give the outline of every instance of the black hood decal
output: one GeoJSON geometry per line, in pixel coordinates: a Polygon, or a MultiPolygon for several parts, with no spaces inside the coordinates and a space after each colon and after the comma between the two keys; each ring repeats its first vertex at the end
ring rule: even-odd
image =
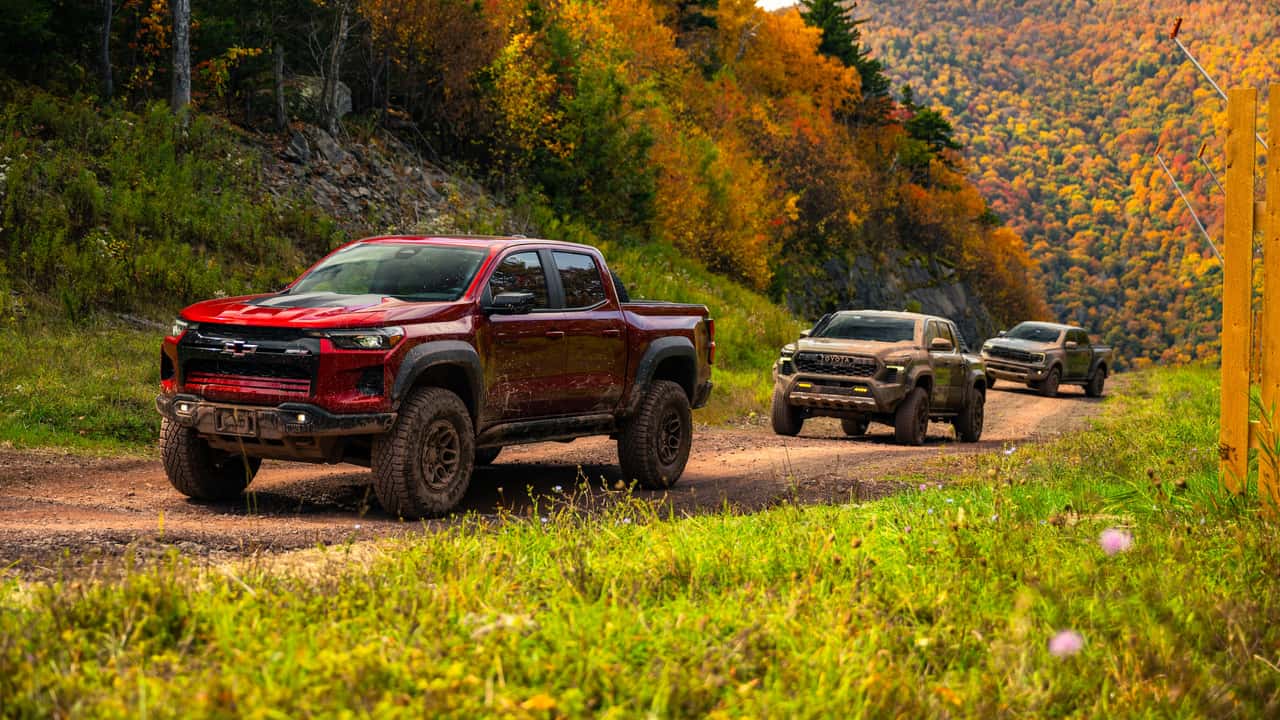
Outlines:
{"type": "Polygon", "coordinates": [[[379,294],[350,295],[327,292],[312,292],[299,294],[282,293],[248,301],[244,304],[265,307],[280,308],[304,308],[308,309],[335,308],[356,309],[380,305],[386,297],[379,294]]]}

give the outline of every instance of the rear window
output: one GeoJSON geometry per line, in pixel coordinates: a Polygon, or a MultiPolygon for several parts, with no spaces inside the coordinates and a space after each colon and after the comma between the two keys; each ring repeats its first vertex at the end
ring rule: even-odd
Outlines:
{"type": "Polygon", "coordinates": [[[873,342],[895,343],[913,341],[915,336],[915,321],[911,319],[860,315],[852,314],[848,315],[836,314],[826,325],[821,327],[814,333],[814,337],[818,337],[873,342]]]}
{"type": "Polygon", "coordinates": [[[1032,323],[1023,323],[1016,326],[1006,334],[1007,338],[1047,343],[1056,341],[1060,335],[1061,330],[1050,326],[1032,323]]]}

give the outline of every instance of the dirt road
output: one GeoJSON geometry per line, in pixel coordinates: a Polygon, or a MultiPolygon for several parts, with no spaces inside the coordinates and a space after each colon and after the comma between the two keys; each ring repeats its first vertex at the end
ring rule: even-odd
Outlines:
{"type": "MultiPolygon", "coordinates": [[[[23,566],[51,564],[66,551],[75,556],[91,552],[118,554],[131,542],[160,540],[189,553],[222,555],[281,550],[423,530],[457,521],[457,517],[423,523],[404,523],[383,513],[371,493],[367,469],[266,461],[244,500],[214,505],[187,500],[171,488],[157,459],[91,459],[43,452],[0,451],[0,565],[16,562],[23,566]]],[[[925,447],[894,446],[891,427],[873,424],[866,438],[845,438],[836,420],[810,420],[799,438],[780,438],[764,426],[702,428],[695,435],[693,455],[681,481],[668,494],[636,491],[642,497],[668,502],[677,513],[715,512],[726,504],[746,512],[788,499],[815,503],[879,497],[901,486],[885,479],[923,473],[941,481],[963,457],[1049,437],[1079,427],[1101,407],[1074,388],[1065,388],[1062,398],[1046,399],[1020,389],[996,389],[989,394],[984,441],[976,444],[956,444],[951,426],[934,422],[925,447]]],[[[491,517],[504,510],[527,513],[535,497],[542,508],[559,502],[585,479],[591,486],[577,501],[589,503],[610,493],[619,479],[614,442],[593,437],[568,444],[552,443],[505,448],[494,467],[478,469],[462,511],[491,517]]]]}

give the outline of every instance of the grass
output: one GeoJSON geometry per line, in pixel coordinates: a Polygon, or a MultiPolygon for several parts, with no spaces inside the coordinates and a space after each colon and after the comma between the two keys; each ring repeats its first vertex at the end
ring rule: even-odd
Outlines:
{"type": "Polygon", "coordinates": [[[160,422],[153,403],[157,391],[160,331],[142,331],[100,317],[75,323],[36,311],[45,320],[37,321],[34,316],[12,323],[0,323],[0,346],[7,350],[0,354],[0,443],[16,447],[57,447],[96,453],[137,453],[154,446],[160,422]]]}
{"type": "Polygon", "coordinates": [[[1145,373],[1092,429],[1049,445],[1009,448],[948,482],[864,505],[784,506],[764,512],[669,519],[620,492],[612,509],[589,516],[544,507],[540,519],[512,519],[495,527],[465,522],[420,537],[312,551],[307,566],[283,561],[200,568],[177,556],[114,576],[30,583],[11,578],[0,592],[0,712],[13,716],[252,715],[265,717],[344,713],[381,716],[771,716],[775,717],[952,716],[1275,716],[1280,710],[1280,547],[1252,501],[1225,498],[1216,487],[1214,374],[1204,368],[1145,373]],[[1106,528],[1122,528],[1135,539],[1131,550],[1108,557],[1097,540],[1106,528]],[[1078,631],[1085,644],[1075,656],[1053,656],[1047,641],[1062,630],[1078,631]]]}

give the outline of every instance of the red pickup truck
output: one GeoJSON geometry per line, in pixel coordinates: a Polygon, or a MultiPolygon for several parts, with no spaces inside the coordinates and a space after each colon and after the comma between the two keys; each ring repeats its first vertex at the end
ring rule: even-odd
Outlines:
{"type": "Polygon", "coordinates": [[[250,484],[263,458],[371,465],[376,495],[387,512],[408,518],[446,513],[464,497],[475,465],[492,463],[504,445],[601,435],[616,436],[623,475],[647,488],[668,488],[684,471],[692,440],[691,410],[707,403],[715,349],[714,324],[704,306],[630,301],[598,250],[589,246],[523,238],[394,236],[355,241],[328,255],[281,292],[205,301],[184,309],[163,342],[161,357],[161,451],[167,475],[177,490],[196,499],[224,499],[238,496],[250,484]]]}

